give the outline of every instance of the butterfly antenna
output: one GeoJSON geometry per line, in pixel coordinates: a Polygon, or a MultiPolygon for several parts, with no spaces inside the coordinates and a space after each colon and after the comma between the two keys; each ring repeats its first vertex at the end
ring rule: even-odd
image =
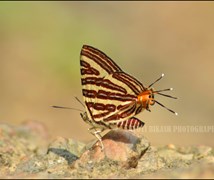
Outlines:
{"type": "Polygon", "coordinates": [[[79,109],[67,107],[59,106],[52,106],[50,107],[57,108],[66,109],[70,109],[79,111],[84,112],[84,111],[79,109]]]}
{"type": "Polygon", "coordinates": [[[156,93],[160,92],[169,91],[173,90],[173,88],[168,88],[166,89],[154,91],[156,93]]]}
{"type": "Polygon", "coordinates": [[[159,102],[155,100],[154,99],[155,102],[164,108],[173,113],[176,115],[178,115],[178,113],[168,108],[159,102]]]}
{"type": "Polygon", "coordinates": [[[168,88],[166,89],[154,91],[152,92],[166,97],[168,97],[174,99],[179,99],[177,97],[173,97],[173,96],[161,93],[159,92],[170,91],[174,89],[172,88],[168,88]]]}
{"type": "Polygon", "coordinates": [[[85,107],[83,103],[76,97],[74,98],[84,107],[85,107]]]}
{"type": "Polygon", "coordinates": [[[178,98],[173,96],[161,93],[157,93],[157,94],[167,97],[174,99],[178,99],[178,98]]]}
{"type": "Polygon", "coordinates": [[[158,78],[158,79],[148,86],[149,89],[151,86],[152,86],[161,79],[163,78],[164,74],[162,73],[161,77],[158,78]]]}

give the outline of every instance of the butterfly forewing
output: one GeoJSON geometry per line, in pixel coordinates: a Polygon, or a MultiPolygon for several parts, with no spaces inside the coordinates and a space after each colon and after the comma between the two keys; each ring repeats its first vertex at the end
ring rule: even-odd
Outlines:
{"type": "Polygon", "coordinates": [[[102,52],[90,46],[84,45],[82,48],[80,56],[81,74],[81,78],[83,95],[86,107],[86,111],[89,117],[89,118],[93,119],[92,116],[93,109],[94,103],[94,99],[96,98],[97,90],[104,77],[109,74],[117,71],[121,71],[121,69],[106,55],[102,52]]]}
{"type": "MultiPolygon", "coordinates": [[[[90,46],[85,45],[82,47],[80,60],[81,62],[81,66],[86,66],[88,67],[86,71],[89,71],[86,73],[82,73],[82,69],[81,72],[82,75],[87,75],[85,76],[92,75],[98,77],[103,77],[114,72],[118,72],[122,71],[118,65],[113,61],[104,53],[97,49],[90,46]],[[96,73],[91,74],[90,71],[91,70],[95,70],[94,73],[96,70],[96,73]],[[83,61],[83,65],[82,63],[83,61]]],[[[85,71],[84,69],[83,71],[85,71]]]]}
{"type": "Polygon", "coordinates": [[[144,87],[138,80],[122,71],[117,64],[101,51],[97,49],[90,46],[85,45],[82,47],[80,60],[81,68],[81,78],[83,95],[86,107],[86,111],[90,119],[94,120],[96,122],[101,122],[107,124],[116,123],[124,121],[141,112],[143,108],[141,104],[136,104],[137,95],[145,89],[144,87]]]}

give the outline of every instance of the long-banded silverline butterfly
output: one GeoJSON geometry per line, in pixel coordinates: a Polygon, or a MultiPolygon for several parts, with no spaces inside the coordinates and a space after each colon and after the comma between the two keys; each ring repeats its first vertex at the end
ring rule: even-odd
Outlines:
{"type": "Polygon", "coordinates": [[[80,55],[81,76],[82,90],[85,108],[85,112],[81,114],[82,119],[87,123],[91,125],[90,132],[100,141],[102,150],[104,149],[100,133],[107,129],[113,129],[118,128],[127,130],[132,129],[136,129],[144,126],[144,122],[134,117],[145,109],[150,111],[150,107],[156,103],[165,108],[176,115],[177,113],[161,104],[161,103],[154,99],[154,95],[157,94],[170,98],[177,99],[178,98],[165,94],[161,93],[161,92],[173,90],[170,88],[156,91],[151,87],[165,75],[163,74],[155,81],[146,87],[140,82],[132,76],[126,73],[110,58],[106,54],[99,50],[93,47],[87,45],[83,45],[80,55]]]}

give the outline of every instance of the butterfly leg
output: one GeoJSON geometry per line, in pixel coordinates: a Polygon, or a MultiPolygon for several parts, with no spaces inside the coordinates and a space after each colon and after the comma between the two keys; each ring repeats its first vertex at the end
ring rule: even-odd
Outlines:
{"type": "Polygon", "coordinates": [[[102,138],[100,134],[103,130],[103,129],[98,130],[94,127],[92,127],[88,129],[92,135],[94,135],[99,141],[101,145],[101,149],[103,152],[104,146],[102,142],[102,138]]]}

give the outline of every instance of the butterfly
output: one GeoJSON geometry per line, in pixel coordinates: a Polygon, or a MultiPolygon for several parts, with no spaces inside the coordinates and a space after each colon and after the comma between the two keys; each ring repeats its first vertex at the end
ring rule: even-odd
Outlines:
{"type": "Polygon", "coordinates": [[[82,91],[84,102],[85,112],[81,114],[82,119],[87,123],[91,125],[91,129],[90,127],[89,130],[99,140],[101,144],[102,150],[104,149],[100,133],[107,129],[113,129],[118,128],[127,130],[132,129],[136,129],[144,126],[144,122],[143,122],[134,116],[145,110],[151,111],[149,107],[156,103],[167,109],[173,113],[177,115],[177,113],[155,100],[154,95],[157,94],[171,98],[177,98],[160,92],[173,90],[170,88],[156,91],[151,87],[162,78],[164,74],[151,84],[147,88],[140,82],[137,79],[123,71],[113,60],[104,53],[96,48],[88,45],[83,45],[80,54],[80,64],[82,91]]]}

